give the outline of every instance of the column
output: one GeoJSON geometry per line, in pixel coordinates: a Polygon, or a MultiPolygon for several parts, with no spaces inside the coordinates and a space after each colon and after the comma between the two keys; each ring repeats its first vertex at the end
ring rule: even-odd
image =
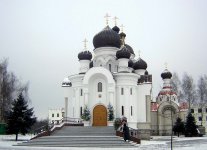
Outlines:
{"type": "Polygon", "coordinates": [[[150,95],[146,95],[146,122],[150,123],[151,121],[151,102],[150,95]]]}
{"type": "Polygon", "coordinates": [[[64,117],[68,117],[68,97],[65,97],[65,113],[64,117]]]}
{"type": "Polygon", "coordinates": [[[84,103],[87,107],[88,105],[88,93],[84,93],[84,103]]]}

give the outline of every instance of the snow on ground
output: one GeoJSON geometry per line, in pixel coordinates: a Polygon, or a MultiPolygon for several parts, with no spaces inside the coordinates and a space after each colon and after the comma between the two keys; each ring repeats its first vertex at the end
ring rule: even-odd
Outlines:
{"type": "MultiPolygon", "coordinates": [[[[123,150],[130,149],[128,148],[83,148],[63,147],[36,147],[16,146],[11,146],[19,143],[24,142],[28,140],[34,136],[32,135],[27,135],[25,136],[19,135],[18,141],[15,141],[15,135],[0,135],[0,150],[103,150],[107,149],[118,150],[123,150]]],[[[207,150],[207,138],[206,136],[204,137],[192,137],[194,138],[186,137],[173,137],[173,150],[207,150]]],[[[141,143],[134,148],[130,148],[131,149],[129,150],[169,150],[170,148],[170,136],[153,136],[151,140],[150,141],[142,140],[141,143]]]]}

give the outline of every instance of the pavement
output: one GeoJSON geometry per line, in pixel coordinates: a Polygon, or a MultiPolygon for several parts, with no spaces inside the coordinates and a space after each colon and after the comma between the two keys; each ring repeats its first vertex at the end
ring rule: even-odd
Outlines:
{"type": "MultiPolygon", "coordinates": [[[[19,141],[14,141],[15,137],[14,135],[0,135],[0,150],[104,150],[110,150],[108,149],[117,150],[124,150],[128,149],[133,150],[170,150],[170,136],[153,136],[151,140],[147,141],[143,140],[140,142],[142,143],[137,145],[133,148],[109,148],[87,147],[80,147],[82,148],[76,147],[37,147],[17,146],[12,146],[14,145],[21,142],[29,140],[32,136],[32,135],[23,136],[19,136],[19,141]]],[[[188,137],[182,137],[184,136],[178,137],[180,138],[174,136],[173,139],[173,150],[207,150],[207,138],[206,136],[202,137],[192,137],[194,138],[188,137]]]]}

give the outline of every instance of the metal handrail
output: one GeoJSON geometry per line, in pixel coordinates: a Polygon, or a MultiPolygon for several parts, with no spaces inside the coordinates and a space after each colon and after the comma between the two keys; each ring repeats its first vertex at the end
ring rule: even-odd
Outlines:
{"type": "Polygon", "coordinates": [[[82,122],[82,119],[78,118],[62,117],[64,118],[62,118],[59,120],[55,120],[55,122],[53,123],[48,124],[43,126],[39,128],[34,130],[34,133],[35,135],[38,134],[49,131],[51,131],[51,130],[55,125],[59,125],[63,123],[79,124],[83,123],[82,122]]]}

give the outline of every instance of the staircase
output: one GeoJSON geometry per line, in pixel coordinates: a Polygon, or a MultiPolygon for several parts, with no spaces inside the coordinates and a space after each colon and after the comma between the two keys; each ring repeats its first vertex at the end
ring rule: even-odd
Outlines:
{"type": "Polygon", "coordinates": [[[51,136],[46,136],[31,140],[27,142],[17,144],[19,145],[17,146],[24,146],[45,147],[97,147],[116,148],[124,148],[122,147],[131,148],[135,148],[135,146],[129,142],[125,142],[122,138],[115,136],[115,132],[113,128],[114,127],[91,127],[71,126],[64,126],[61,130],[57,130],[50,135],[51,136]]]}

